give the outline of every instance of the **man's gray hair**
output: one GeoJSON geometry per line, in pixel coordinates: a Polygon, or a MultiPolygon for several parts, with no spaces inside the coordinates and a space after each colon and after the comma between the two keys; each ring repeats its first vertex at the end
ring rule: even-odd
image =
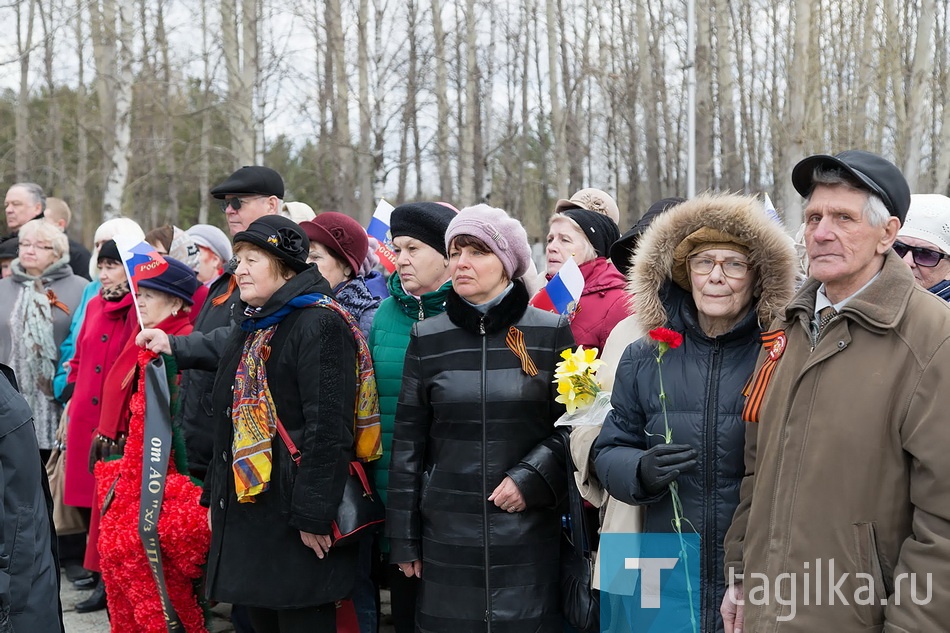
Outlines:
{"type": "Polygon", "coordinates": [[[33,204],[39,203],[41,206],[41,211],[45,211],[46,207],[46,196],[42,187],[36,183],[28,182],[13,183],[10,188],[17,187],[23,188],[29,193],[33,200],[33,204]]]}
{"type": "Polygon", "coordinates": [[[891,216],[882,199],[875,193],[869,190],[852,176],[843,170],[832,168],[815,167],[812,175],[813,191],[806,197],[805,204],[809,203],[815,186],[819,185],[832,186],[842,186],[866,194],[867,200],[862,214],[873,227],[883,227],[891,216]]]}

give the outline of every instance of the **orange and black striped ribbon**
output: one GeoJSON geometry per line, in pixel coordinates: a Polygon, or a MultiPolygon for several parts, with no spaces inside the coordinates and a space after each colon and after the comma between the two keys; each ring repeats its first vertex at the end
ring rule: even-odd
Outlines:
{"type": "Polygon", "coordinates": [[[742,413],[742,421],[755,423],[759,422],[762,406],[768,386],[776,369],[781,353],[772,353],[777,340],[781,339],[780,346],[785,344],[784,330],[773,330],[762,334],[763,348],[770,353],[756,374],[747,384],[742,393],[746,400],[742,413]]]}
{"type": "Polygon", "coordinates": [[[528,376],[536,376],[538,373],[538,369],[529,355],[524,342],[524,336],[522,332],[513,326],[509,328],[506,338],[506,343],[509,347],[521,361],[522,369],[528,376]]]}
{"type": "Polygon", "coordinates": [[[61,309],[67,315],[72,314],[69,308],[64,302],[60,301],[55,293],[52,289],[47,289],[47,297],[49,302],[51,306],[61,309]]]}
{"type": "Polygon", "coordinates": [[[216,307],[221,305],[227,301],[237,286],[236,276],[232,274],[229,279],[227,289],[223,294],[219,295],[211,300],[211,304],[216,307]]]}

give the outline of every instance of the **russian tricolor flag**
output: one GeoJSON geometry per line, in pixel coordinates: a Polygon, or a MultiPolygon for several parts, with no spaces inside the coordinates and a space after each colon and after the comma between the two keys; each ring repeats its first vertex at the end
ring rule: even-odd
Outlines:
{"type": "Polygon", "coordinates": [[[394,206],[381,198],[378,204],[367,229],[367,234],[375,238],[379,242],[379,246],[376,250],[376,254],[379,256],[380,262],[390,273],[394,271],[396,266],[396,257],[391,247],[392,241],[390,234],[390,219],[394,206]]]}
{"type": "Polygon", "coordinates": [[[763,206],[766,214],[769,218],[784,228],[784,224],[775,207],[768,194],[765,192],[763,206]]]}
{"type": "Polygon", "coordinates": [[[148,243],[129,236],[119,235],[114,237],[122,261],[125,266],[130,285],[134,291],[138,291],[138,284],[141,280],[159,276],[168,268],[168,262],[148,243]]]}
{"type": "Polygon", "coordinates": [[[554,275],[544,288],[533,297],[530,304],[540,309],[564,315],[573,313],[580,298],[584,287],[584,277],[576,263],[572,257],[563,264],[558,273],[554,275]]]}

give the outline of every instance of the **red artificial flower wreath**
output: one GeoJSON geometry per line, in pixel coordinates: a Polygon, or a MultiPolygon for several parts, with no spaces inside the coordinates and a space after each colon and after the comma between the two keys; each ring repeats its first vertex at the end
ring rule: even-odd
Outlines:
{"type": "MultiPolygon", "coordinates": [[[[101,556],[101,573],[106,586],[111,628],[115,632],[167,633],[158,591],[138,531],[142,466],[145,401],[144,370],[140,374],[138,390],[132,395],[129,434],[122,459],[96,463],[97,507],[101,506],[114,482],[114,493],[101,522],[98,545],[101,556]]],[[[206,633],[205,617],[196,592],[197,581],[202,575],[210,544],[210,532],[207,521],[207,511],[199,505],[201,490],[188,476],[178,473],[174,461],[170,458],[158,528],[164,574],[169,597],[187,633],[206,633]]],[[[155,355],[143,350],[138,358],[142,368],[155,355]]]]}

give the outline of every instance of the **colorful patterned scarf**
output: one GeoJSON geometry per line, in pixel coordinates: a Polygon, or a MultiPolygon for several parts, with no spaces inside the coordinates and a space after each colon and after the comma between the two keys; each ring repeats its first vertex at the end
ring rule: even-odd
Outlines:
{"type": "Polygon", "coordinates": [[[381,431],[377,390],[374,370],[368,344],[354,318],[338,303],[326,295],[316,293],[296,297],[271,315],[259,318],[249,316],[240,326],[249,332],[237,371],[232,409],[234,436],[232,441],[233,469],[238,502],[254,502],[254,496],[268,489],[272,464],[272,439],[276,431],[277,411],[268,385],[265,363],[270,352],[269,342],[279,323],[293,310],[308,307],[320,307],[332,310],[345,319],[357,344],[357,391],[354,426],[354,448],[357,459],[366,462],[378,459],[382,456],[381,431]]]}
{"type": "Polygon", "coordinates": [[[276,431],[277,411],[267,382],[266,362],[270,349],[268,344],[277,327],[277,324],[252,332],[246,339],[241,359],[236,373],[232,411],[233,428],[232,451],[233,459],[232,464],[237,498],[240,503],[255,502],[255,496],[269,489],[272,467],[272,439],[276,431]]]}

